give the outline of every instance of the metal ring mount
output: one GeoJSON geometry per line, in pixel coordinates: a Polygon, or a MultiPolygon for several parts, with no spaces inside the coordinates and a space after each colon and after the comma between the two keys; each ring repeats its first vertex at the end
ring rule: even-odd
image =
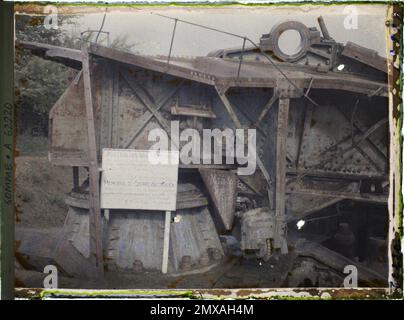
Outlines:
{"type": "Polygon", "coordinates": [[[271,30],[269,39],[274,55],[283,61],[292,62],[296,61],[300,59],[305,56],[307,52],[311,45],[310,34],[309,30],[303,23],[296,21],[287,21],[275,25],[271,30]],[[283,52],[279,46],[279,38],[284,32],[290,30],[295,30],[299,32],[301,40],[300,44],[300,48],[298,52],[294,54],[290,55],[283,52]]]}

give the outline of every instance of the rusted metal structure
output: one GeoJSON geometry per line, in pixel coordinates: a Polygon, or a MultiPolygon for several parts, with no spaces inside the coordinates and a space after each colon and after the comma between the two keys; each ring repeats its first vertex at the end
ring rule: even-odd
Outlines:
{"type": "MultiPolygon", "coordinates": [[[[39,262],[53,260],[70,276],[94,275],[94,265],[100,276],[106,270],[141,272],[146,269],[158,269],[161,264],[164,216],[160,213],[113,210],[107,215],[100,208],[99,180],[102,148],[148,149],[153,143],[148,140],[148,133],[154,128],[163,128],[170,137],[170,120],[178,120],[181,128],[257,129],[257,169],[252,176],[236,176],[238,164],[180,164],[177,209],[172,222],[169,274],[180,274],[206,271],[224,262],[223,256],[230,254],[225,239],[230,234],[238,240],[244,257],[252,255],[266,261],[276,254],[294,255],[294,259],[312,259],[331,272],[342,273],[345,265],[354,263],[360,270],[360,279],[368,285],[385,284],[387,260],[388,135],[387,63],[376,52],[353,43],[341,44],[332,39],[323,20],[319,18],[320,30],[295,21],[287,21],[273,27],[269,34],[262,35],[258,44],[242,37],[243,45],[239,48],[218,50],[204,57],[185,58],[171,55],[172,41],[169,56],[146,56],[120,51],[93,43],[83,46],[82,51],[36,43],[20,42],[19,46],[37,55],[66,65],[78,71],[77,76],[50,112],[49,155],[52,164],[73,167],[74,186],[66,201],[70,207],[63,231],[44,253],[23,241],[19,249],[22,254],[36,256],[39,262]],[[298,31],[301,42],[296,52],[288,54],[280,47],[279,38],[288,30],[298,31]],[[88,179],[79,182],[79,170],[88,170],[88,179]],[[296,221],[306,219],[307,228],[297,230],[296,221]],[[358,252],[366,252],[365,256],[358,256],[358,252]]],[[[297,276],[288,283],[297,286],[309,278],[297,276]]],[[[21,231],[21,240],[33,239],[36,235],[21,231]]]]}

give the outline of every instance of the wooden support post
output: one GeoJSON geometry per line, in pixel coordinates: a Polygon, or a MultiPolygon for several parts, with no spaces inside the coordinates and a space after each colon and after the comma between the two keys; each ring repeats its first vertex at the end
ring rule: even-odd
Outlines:
{"type": "Polygon", "coordinates": [[[286,146],[288,130],[289,99],[282,98],[279,99],[277,129],[276,152],[276,180],[275,203],[275,215],[277,222],[277,239],[281,242],[275,243],[275,247],[281,248],[281,253],[287,253],[287,248],[286,239],[282,240],[284,236],[284,231],[286,220],[285,212],[286,192],[286,146]]]}
{"type": "Polygon", "coordinates": [[[90,259],[94,264],[96,271],[95,276],[102,277],[104,272],[103,261],[102,234],[101,218],[100,199],[99,174],[98,165],[96,140],[94,119],[93,100],[92,96],[90,66],[89,56],[86,45],[83,45],[82,50],[82,54],[83,76],[86,112],[88,131],[88,143],[89,171],[89,217],[90,221],[89,225],[90,241],[90,259]]]}
{"type": "Polygon", "coordinates": [[[162,273],[165,274],[167,273],[168,267],[169,247],[170,231],[171,215],[171,211],[166,211],[165,214],[165,218],[164,237],[163,256],[162,265],[162,273]]]}

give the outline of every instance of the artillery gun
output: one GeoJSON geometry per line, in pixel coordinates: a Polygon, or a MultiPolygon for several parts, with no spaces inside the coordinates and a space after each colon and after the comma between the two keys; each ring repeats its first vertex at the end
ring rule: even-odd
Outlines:
{"type": "Polygon", "coordinates": [[[164,216],[162,212],[135,210],[104,210],[94,205],[99,199],[99,169],[102,165],[103,148],[148,150],[153,143],[147,139],[151,130],[161,128],[170,134],[170,121],[179,121],[180,128],[209,129],[256,129],[256,151],[257,169],[252,176],[237,175],[240,163],[224,164],[179,164],[177,209],[171,222],[168,274],[175,275],[205,272],[227,262],[225,257],[231,254],[227,240],[235,238],[244,257],[254,257],[266,261],[279,254],[309,257],[330,270],[342,270],[346,264],[359,265],[361,279],[367,283],[386,281],[387,271],[374,262],[381,260],[373,253],[381,248],[387,252],[385,225],[387,219],[388,171],[388,95],[386,59],[379,56],[376,52],[353,43],[341,44],[332,39],[320,16],[319,30],[296,21],[288,21],[275,25],[269,33],[262,35],[258,44],[244,38],[243,47],[232,49],[220,49],[202,57],[152,56],[129,53],[92,43],[78,50],[30,42],[18,42],[18,48],[30,50],[34,54],[78,70],[76,77],[49,113],[49,160],[53,165],[73,167],[73,188],[66,198],[69,209],[64,226],[60,233],[46,236],[27,230],[18,231],[20,254],[31,257],[30,261],[40,268],[50,262],[57,264],[66,275],[80,277],[94,275],[94,258],[97,254],[97,241],[103,252],[97,255],[103,270],[140,273],[146,270],[160,270],[162,263],[164,216]],[[301,40],[294,53],[285,53],[279,39],[291,30],[297,31],[301,40]],[[307,221],[307,232],[296,228],[298,220],[307,221]],[[359,257],[351,248],[374,254],[359,257]],[[80,181],[80,174],[88,171],[88,178],[80,181]]]}

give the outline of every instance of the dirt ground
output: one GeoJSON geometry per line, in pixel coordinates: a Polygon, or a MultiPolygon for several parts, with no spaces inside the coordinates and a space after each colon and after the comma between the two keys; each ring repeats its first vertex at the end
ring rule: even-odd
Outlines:
{"type": "Polygon", "coordinates": [[[33,155],[24,155],[16,157],[15,188],[15,202],[17,210],[17,216],[16,220],[17,226],[43,229],[57,227],[62,227],[68,208],[64,201],[64,195],[71,190],[72,182],[72,169],[69,167],[56,167],[51,165],[46,155],[31,156],[33,155]]]}

